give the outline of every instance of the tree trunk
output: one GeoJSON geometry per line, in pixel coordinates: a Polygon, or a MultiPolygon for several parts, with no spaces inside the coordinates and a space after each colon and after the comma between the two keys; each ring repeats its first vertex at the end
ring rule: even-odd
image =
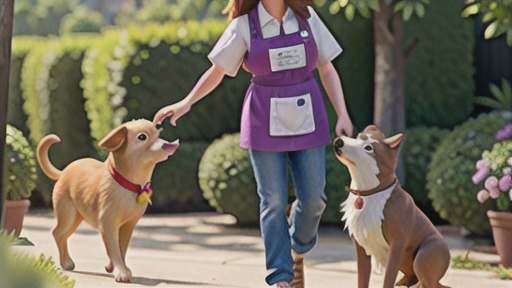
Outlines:
{"type": "Polygon", "coordinates": [[[1,224],[3,209],[3,203],[5,187],[4,179],[3,175],[4,171],[4,146],[6,134],[7,104],[9,80],[11,53],[12,30],[13,16],[14,0],[0,0],[0,144],[1,142],[0,149],[0,228],[1,224]]]}
{"type": "MultiPolygon", "coordinates": [[[[380,1],[380,11],[374,13],[375,66],[374,123],[383,131],[386,136],[392,136],[405,130],[404,70],[404,54],[402,45],[403,39],[403,32],[401,15],[397,15],[393,18],[393,5],[388,6],[381,0],[380,1]],[[390,21],[392,26],[392,31],[390,28],[390,21]]],[[[400,157],[397,169],[397,175],[403,184],[405,180],[403,167],[400,157]]]]}

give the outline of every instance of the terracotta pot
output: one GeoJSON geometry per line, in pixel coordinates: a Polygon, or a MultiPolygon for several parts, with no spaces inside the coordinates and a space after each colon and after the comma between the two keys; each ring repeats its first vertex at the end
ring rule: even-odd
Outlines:
{"type": "Polygon", "coordinates": [[[512,268],[512,213],[508,212],[503,212],[487,211],[487,214],[490,220],[490,223],[492,227],[493,235],[496,247],[502,263],[506,268],[512,268]]]}
{"type": "Polygon", "coordinates": [[[5,218],[5,229],[9,234],[15,228],[15,234],[18,238],[22,229],[23,221],[24,217],[27,212],[30,205],[30,201],[26,199],[24,200],[14,201],[4,200],[5,218]]]}

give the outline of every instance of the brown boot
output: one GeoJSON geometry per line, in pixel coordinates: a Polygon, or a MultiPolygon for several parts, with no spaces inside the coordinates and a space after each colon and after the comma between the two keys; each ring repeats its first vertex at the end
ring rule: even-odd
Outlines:
{"type": "Polygon", "coordinates": [[[294,278],[291,283],[292,288],[304,288],[305,286],[304,264],[304,255],[302,254],[298,254],[293,251],[292,250],[292,255],[294,262],[293,270],[294,272],[294,278]]]}

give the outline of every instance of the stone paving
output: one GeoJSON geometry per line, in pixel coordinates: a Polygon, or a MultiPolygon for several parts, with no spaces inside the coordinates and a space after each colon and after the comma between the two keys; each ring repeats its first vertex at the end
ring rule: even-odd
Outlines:
{"type": "MultiPolygon", "coordinates": [[[[70,254],[76,265],[75,271],[64,272],[77,282],[75,288],[104,287],[250,287],[268,287],[264,281],[266,275],[263,243],[258,229],[236,227],[234,217],[212,213],[197,213],[195,214],[163,215],[147,215],[142,218],[135,229],[127,256],[127,265],[132,270],[134,283],[130,284],[115,283],[112,275],[106,272],[103,267],[108,263],[105,249],[99,232],[84,222],[69,239],[70,254]]],[[[354,246],[346,233],[336,226],[321,226],[319,233],[319,244],[306,256],[306,283],[308,288],[357,287],[356,255],[354,246]]],[[[56,223],[51,210],[35,210],[26,217],[21,235],[28,238],[36,246],[17,246],[16,249],[36,254],[43,253],[58,260],[58,252],[50,231],[56,223]]],[[[512,288],[512,281],[499,280],[494,273],[486,271],[469,271],[450,268],[441,283],[454,288],[479,287],[512,288]]],[[[447,241],[453,254],[462,253],[472,245],[461,237],[460,229],[452,227],[441,227],[440,230],[447,241]]],[[[382,287],[383,275],[378,271],[374,271],[371,280],[371,287],[382,287]]],[[[494,256],[488,256],[490,261],[500,261],[494,256]]]]}

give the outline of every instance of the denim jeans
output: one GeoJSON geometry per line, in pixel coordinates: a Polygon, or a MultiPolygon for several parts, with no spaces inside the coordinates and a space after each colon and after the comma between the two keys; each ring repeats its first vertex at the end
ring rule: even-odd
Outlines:
{"type": "Polygon", "coordinates": [[[291,254],[292,249],[299,254],[304,254],[313,248],[317,241],[317,234],[319,222],[326,205],[326,197],[324,192],[325,184],[325,147],[322,146],[306,150],[287,152],[263,152],[250,149],[249,152],[258,188],[257,188],[260,199],[260,215],[261,231],[265,246],[266,260],[266,266],[269,274],[265,279],[270,286],[281,281],[291,281],[294,275],[293,270],[293,262],[291,254]],[[287,162],[289,165],[297,198],[293,205],[290,213],[291,223],[290,227],[286,215],[286,210],[288,199],[287,162]]]}

